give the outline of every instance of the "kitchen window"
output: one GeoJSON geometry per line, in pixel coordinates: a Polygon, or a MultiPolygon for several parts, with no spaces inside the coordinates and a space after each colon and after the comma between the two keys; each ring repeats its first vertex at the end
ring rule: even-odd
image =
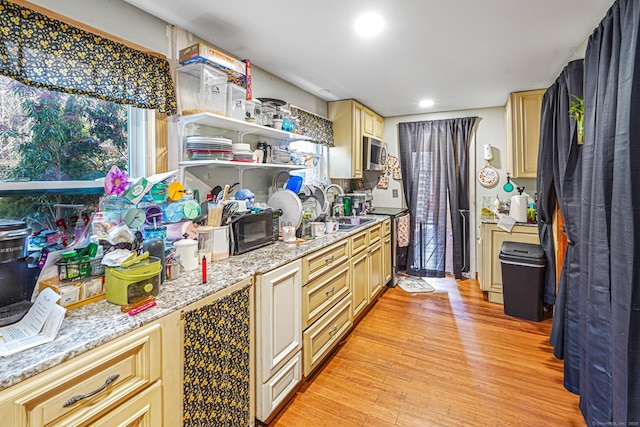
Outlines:
{"type": "Polygon", "coordinates": [[[89,97],[31,88],[7,77],[0,76],[0,218],[25,220],[33,229],[56,229],[60,224],[71,229],[78,214],[94,211],[103,188],[102,180],[113,164],[132,176],[143,176],[154,169],[147,163],[150,137],[145,133],[147,117],[146,111],[89,97]]]}

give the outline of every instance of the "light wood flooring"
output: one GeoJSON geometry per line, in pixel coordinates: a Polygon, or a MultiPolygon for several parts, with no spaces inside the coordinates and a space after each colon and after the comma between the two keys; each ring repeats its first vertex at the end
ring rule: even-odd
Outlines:
{"type": "Polygon", "coordinates": [[[500,426],[585,426],[578,407],[578,397],[565,390],[562,384],[563,378],[562,361],[555,359],[548,341],[552,320],[536,322],[518,319],[503,314],[503,306],[487,302],[474,280],[456,281],[451,284],[436,285],[436,293],[409,294],[398,287],[389,289],[353,331],[339,350],[317,375],[307,382],[270,426],[327,426],[500,426]]]}

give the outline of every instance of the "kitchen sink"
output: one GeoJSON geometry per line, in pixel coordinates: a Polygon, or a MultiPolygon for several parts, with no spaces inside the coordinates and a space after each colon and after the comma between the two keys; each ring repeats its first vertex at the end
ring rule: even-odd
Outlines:
{"type": "Polygon", "coordinates": [[[375,220],[375,218],[361,217],[340,217],[335,219],[338,223],[338,229],[344,231],[353,229],[370,222],[375,220]]]}
{"type": "Polygon", "coordinates": [[[375,220],[375,218],[363,217],[340,217],[336,219],[340,226],[341,225],[353,225],[355,226],[362,225],[375,220]]]}

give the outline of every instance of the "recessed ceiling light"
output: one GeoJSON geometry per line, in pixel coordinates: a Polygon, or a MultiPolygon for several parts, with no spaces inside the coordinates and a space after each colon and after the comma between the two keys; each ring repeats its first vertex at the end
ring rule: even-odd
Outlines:
{"type": "Polygon", "coordinates": [[[328,89],[320,89],[319,92],[322,93],[330,93],[330,90],[328,89]]]}
{"type": "Polygon", "coordinates": [[[427,99],[428,100],[423,100],[419,102],[419,106],[422,108],[426,108],[434,106],[434,102],[433,100],[427,99]]]}
{"type": "Polygon", "coordinates": [[[368,37],[373,36],[379,34],[382,30],[384,26],[384,22],[382,16],[376,13],[366,13],[357,18],[355,22],[355,29],[357,33],[363,36],[368,37]]]}

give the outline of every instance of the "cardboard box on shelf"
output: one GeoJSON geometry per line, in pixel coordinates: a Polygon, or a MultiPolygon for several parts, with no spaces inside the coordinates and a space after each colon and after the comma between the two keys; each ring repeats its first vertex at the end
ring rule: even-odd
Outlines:
{"type": "Polygon", "coordinates": [[[212,48],[204,43],[199,42],[179,51],[179,61],[182,65],[194,63],[207,63],[220,70],[225,72],[228,76],[228,82],[241,86],[246,88],[246,66],[245,62],[235,59],[212,48]]]}

